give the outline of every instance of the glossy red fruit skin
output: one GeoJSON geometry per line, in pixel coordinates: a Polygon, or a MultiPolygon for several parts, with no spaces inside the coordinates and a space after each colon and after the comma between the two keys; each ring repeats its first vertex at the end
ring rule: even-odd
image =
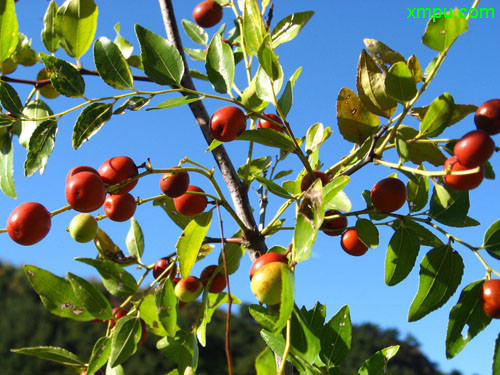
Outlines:
{"type": "MultiPolygon", "coordinates": [[[[330,236],[338,236],[342,234],[346,228],[348,223],[347,217],[341,217],[333,219],[325,219],[320,229],[326,234],[330,236]]],[[[334,210],[329,210],[325,212],[325,216],[331,216],[341,214],[341,212],[334,210]]]]}
{"type": "MultiPolygon", "coordinates": [[[[169,197],[174,198],[178,197],[185,193],[189,185],[190,180],[188,172],[183,172],[175,173],[167,172],[162,175],[160,181],[160,188],[163,193],[169,197]]],[[[175,166],[177,167],[171,167],[177,169],[181,167],[175,166]]]]}
{"type": "Polygon", "coordinates": [[[214,138],[222,142],[228,142],[237,138],[246,128],[246,117],[242,110],[234,106],[226,106],[217,110],[211,117],[210,126],[211,133],[214,138]]]}
{"type": "MultiPolygon", "coordinates": [[[[156,280],[170,264],[171,263],[171,259],[167,257],[164,257],[158,260],[157,260],[154,266],[153,271],[153,275],[156,280]]],[[[176,276],[177,268],[176,264],[174,264],[170,271],[165,274],[162,278],[166,278],[173,277],[175,274],[176,276]]]]}
{"type": "MultiPolygon", "coordinates": [[[[267,128],[275,130],[279,132],[284,133],[284,129],[267,120],[260,118],[259,119],[257,125],[257,129],[267,128]]],[[[281,124],[283,124],[282,120],[276,115],[271,113],[267,113],[269,114],[264,113],[263,115],[281,124]]]]}
{"type": "Polygon", "coordinates": [[[464,135],[454,146],[454,154],[461,164],[469,168],[473,168],[484,164],[492,155],[495,149],[495,144],[492,138],[484,130],[475,130],[464,135]]]}
{"type": "MultiPolygon", "coordinates": [[[[219,293],[224,290],[226,286],[226,282],[225,275],[219,271],[213,280],[209,290],[210,293],[219,293]]],[[[213,273],[217,269],[217,265],[210,265],[203,270],[200,275],[200,279],[203,285],[205,286],[208,284],[209,280],[213,273]]]]}
{"type": "Polygon", "coordinates": [[[69,171],[66,178],[66,184],[70,178],[74,175],[81,172],[90,172],[95,174],[98,175],[98,174],[97,170],[89,166],[77,166],[69,171]]]}
{"type": "Polygon", "coordinates": [[[486,132],[490,135],[494,135],[500,133],[500,99],[492,99],[482,104],[476,111],[474,119],[477,128],[482,130],[486,132]]]}
{"type": "MultiPolygon", "coordinates": [[[[479,166],[480,170],[476,173],[464,175],[445,175],[443,179],[446,185],[456,190],[467,191],[475,188],[480,185],[485,175],[485,171],[483,166],[479,166]]],[[[451,171],[462,171],[470,169],[462,165],[454,155],[445,161],[444,166],[444,170],[447,170],[450,165],[451,167],[451,171]]]]}
{"type": "MultiPolygon", "coordinates": [[[[312,184],[313,180],[308,172],[303,178],[301,182],[301,191],[303,192],[307,190],[312,184]]],[[[315,170],[316,171],[313,171],[317,179],[319,178],[324,186],[330,182],[330,180],[328,176],[323,172],[315,170]]]]}
{"type": "Polygon", "coordinates": [[[500,319],[500,279],[491,279],[493,280],[488,280],[483,283],[480,295],[479,296],[479,300],[484,312],[489,316],[496,319],[500,319]]]}
{"type": "Polygon", "coordinates": [[[137,344],[138,346],[143,344],[147,337],[147,327],[145,321],[141,318],[140,317],[141,331],[141,335],[140,339],[137,344]]]}
{"type": "Polygon", "coordinates": [[[204,28],[208,28],[216,25],[222,19],[223,13],[223,8],[219,4],[212,0],[208,0],[200,3],[194,8],[193,13],[193,18],[198,25],[204,28]]]}
{"type": "Polygon", "coordinates": [[[344,251],[349,254],[353,256],[362,256],[367,252],[368,248],[359,238],[355,228],[351,228],[344,232],[341,239],[341,245],[344,251]]]}
{"type": "Polygon", "coordinates": [[[194,185],[190,185],[187,190],[185,194],[181,195],[180,197],[174,198],[174,205],[177,211],[183,215],[191,217],[201,214],[207,206],[207,198],[203,195],[187,194],[187,192],[196,192],[205,193],[202,189],[194,185]]]}
{"type": "Polygon", "coordinates": [[[69,178],[66,185],[65,193],[68,204],[75,210],[81,212],[91,212],[101,207],[104,202],[106,196],[104,184],[100,176],[94,173],[85,171],[75,174],[69,178]]]}
{"type": "Polygon", "coordinates": [[[371,191],[370,196],[373,206],[381,212],[394,212],[403,206],[406,201],[407,195],[406,187],[402,181],[396,178],[389,177],[381,180],[375,184],[371,191]]]}
{"type": "Polygon", "coordinates": [[[115,319],[111,320],[111,328],[112,328],[116,325],[116,321],[121,318],[127,315],[128,314],[128,310],[123,308],[116,307],[112,309],[113,315],[114,313],[114,318],[115,319]]]}
{"type": "MultiPolygon", "coordinates": [[[[122,182],[130,178],[132,178],[138,175],[138,171],[137,167],[132,159],[126,156],[119,156],[106,160],[97,171],[106,185],[114,185],[122,182]]],[[[123,194],[128,192],[134,188],[137,184],[138,180],[134,180],[120,189],[120,190],[114,194],[123,194]]]]}
{"type": "Polygon", "coordinates": [[[250,280],[252,280],[253,276],[260,268],[269,263],[276,262],[281,262],[288,265],[288,260],[286,256],[284,254],[275,252],[270,252],[264,254],[255,260],[252,265],[250,269],[249,274],[250,280]]]}
{"type": "Polygon", "coordinates": [[[7,231],[10,238],[20,245],[32,245],[40,241],[49,233],[51,226],[51,216],[48,210],[42,205],[36,202],[25,202],[15,208],[10,215],[7,221],[7,231]]]}
{"type": "Polygon", "coordinates": [[[124,194],[118,194],[108,195],[105,200],[104,205],[104,210],[107,217],[112,220],[118,222],[123,222],[129,220],[135,213],[137,204],[135,199],[129,192],[124,194]]]}

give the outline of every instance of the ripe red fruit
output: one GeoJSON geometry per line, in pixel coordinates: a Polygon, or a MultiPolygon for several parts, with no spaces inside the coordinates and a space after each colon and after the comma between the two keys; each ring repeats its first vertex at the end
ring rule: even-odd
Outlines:
{"type": "Polygon", "coordinates": [[[368,248],[359,238],[356,229],[352,228],[344,232],[341,239],[341,245],[345,252],[351,255],[356,256],[360,256],[366,253],[368,248]]]}
{"type": "MultiPolygon", "coordinates": [[[[320,229],[326,234],[330,236],[336,236],[341,235],[346,228],[348,223],[347,217],[343,216],[345,217],[341,217],[333,219],[325,219],[320,229]]],[[[340,214],[340,212],[336,210],[328,210],[325,214],[325,216],[331,216],[340,214]]]]}
{"type": "Polygon", "coordinates": [[[188,303],[194,301],[201,293],[203,288],[203,284],[201,282],[198,278],[190,275],[187,279],[180,279],[177,283],[175,287],[174,292],[176,296],[180,301],[188,303]]]}
{"type": "Polygon", "coordinates": [[[264,254],[255,260],[250,269],[249,276],[250,276],[250,280],[252,279],[254,275],[260,268],[269,263],[276,262],[280,262],[288,265],[288,260],[286,256],[284,254],[275,252],[270,252],[264,254]]]}
{"type": "Polygon", "coordinates": [[[201,214],[207,206],[207,200],[206,196],[202,195],[192,194],[188,194],[188,192],[196,192],[205,193],[202,189],[194,185],[190,185],[187,190],[185,194],[181,195],[180,197],[174,198],[174,205],[177,211],[183,215],[188,216],[195,216],[201,214]]]}
{"type": "Polygon", "coordinates": [[[483,283],[481,291],[479,298],[480,303],[485,313],[489,316],[496,319],[500,319],[500,279],[491,279],[493,280],[488,280],[483,283]]]}
{"type": "Polygon", "coordinates": [[[225,106],[216,111],[211,117],[210,126],[212,136],[216,139],[222,142],[228,142],[233,140],[239,136],[246,128],[246,117],[242,110],[234,106],[225,106]]]}
{"type": "Polygon", "coordinates": [[[403,206],[406,201],[407,194],[405,184],[399,179],[390,177],[383,179],[374,185],[371,191],[370,196],[373,206],[380,211],[385,212],[392,212],[397,210],[403,206]]]}
{"type": "Polygon", "coordinates": [[[90,172],[95,174],[98,175],[98,172],[93,168],[89,166],[77,166],[69,171],[66,178],[66,184],[70,178],[76,174],[82,172],[90,172]]]}
{"type": "MultiPolygon", "coordinates": [[[[259,119],[257,125],[258,130],[259,129],[266,128],[272,129],[278,131],[282,133],[284,132],[282,128],[267,120],[260,118],[259,119]]],[[[271,119],[281,124],[283,124],[282,120],[276,115],[271,113],[268,114],[264,113],[263,115],[266,117],[271,119]]]]}
{"type": "Polygon", "coordinates": [[[10,215],[7,222],[7,231],[11,239],[17,243],[23,245],[32,245],[42,240],[48,233],[51,227],[51,216],[47,209],[42,205],[36,202],[25,202],[15,208],[10,215]]]}
{"type": "Polygon", "coordinates": [[[222,19],[223,14],[223,10],[221,6],[216,2],[212,0],[208,0],[200,3],[194,8],[193,13],[193,18],[198,25],[202,27],[207,28],[214,26],[222,19]]]}
{"type": "Polygon", "coordinates": [[[128,310],[123,308],[116,307],[112,309],[113,315],[114,313],[114,318],[115,319],[111,320],[111,328],[112,328],[116,325],[116,321],[121,318],[127,315],[128,314],[128,310]]]}
{"type": "MultiPolygon", "coordinates": [[[[189,185],[190,180],[188,172],[180,172],[176,173],[168,172],[161,176],[160,184],[160,188],[163,193],[169,197],[173,198],[178,197],[185,193],[189,185]]],[[[181,167],[171,167],[177,169],[181,167]]]]}
{"type": "Polygon", "coordinates": [[[65,192],[67,201],[74,210],[81,212],[90,212],[95,210],[102,206],[106,197],[104,184],[100,176],[94,173],[85,171],[74,174],[67,180],[65,192]]]}
{"type": "Polygon", "coordinates": [[[461,164],[469,168],[473,168],[484,164],[492,155],[495,149],[495,144],[491,137],[484,130],[475,130],[464,135],[456,144],[454,148],[454,154],[461,164]]]}
{"type": "Polygon", "coordinates": [[[141,335],[140,339],[137,344],[138,346],[143,344],[147,337],[147,327],[145,321],[141,318],[140,317],[141,331],[141,335]]]}
{"type": "Polygon", "coordinates": [[[135,199],[129,192],[124,194],[118,194],[108,195],[104,203],[104,210],[108,218],[114,221],[121,222],[125,221],[131,218],[135,214],[137,204],[135,199]]]}
{"type": "MultiPolygon", "coordinates": [[[[105,161],[100,167],[98,171],[99,174],[106,185],[114,185],[122,182],[130,178],[132,178],[138,175],[138,169],[134,162],[131,158],[124,156],[117,156],[105,161]]],[[[134,180],[121,188],[116,194],[123,194],[128,192],[136,186],[138,180],[134,180]]]]}
{"type": "MultiPolygon", "coordinates": [[[[485,171],[483,166],[479,166],[480,170],[476,173],[463,175],[444,175],[444,182],[450,187],[456,190],[467,191],[475,188],[480,185],[485,175],[485,171]]],[[[458,160],[456,156],[452,156],[445,161],[444,166],[444,170],[447,170],[451,165],[451,172],[464,171],[470,169],[462,165],[458,160]]]]}
{"type": "Polygon", "coordinates": [[[500,99],[492,99],[482,104],[476,111],[474,119],[477,128],[483,130],[489,134],[494,135],[500,133],[500,99]]]}
{"type": "MultiPolygon", "coordinates": [[[[226,286],[226,282],[225,275],[219,270],[217,274],[214,278],[209,289],[209,293],[219,293],[224,290],[226,286]]],[[[200,280],[205,287],[208,283],[210,278],[217,268],[217,265],[210,265],[203,270],[200,275],[200,280]]]]}
{"type": "MultiPolygon", "coordinates": [[[[156,280],[167,268],[168,268],[172,261],[169,257],[165,257],[156,261],[156,262],[153,269],[153,275],[156,280]]],[[[166,278],[173,277],[177,272],[177,267],[175,263],[174,264],[170,271],[165,274],[161,279],[166,278]]]]}
{"type": "MultiPolygon", "coordinates": [[[[309,173],[307,173],[303,178],[301,182],[301,191],[303,192],[305,191],[312,185],[313,181],[309,173]]],[[[319,178],[321,181],[323,186],[329,183],[330,181],[329,177],[323,172],[315,170],[316,171],[313,171],[317,179],[319,178]]]]}

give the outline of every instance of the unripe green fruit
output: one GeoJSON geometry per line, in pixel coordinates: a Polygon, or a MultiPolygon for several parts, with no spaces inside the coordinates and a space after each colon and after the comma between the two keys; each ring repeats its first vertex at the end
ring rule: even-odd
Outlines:
{"type": "Polygon", "coordinates": [[[73,239],[81,243],[86,243],[92,241],[96,237],[98,229],[98,225],[96,219],[91,215],[86,213],[82,213],[75,216],[71,221],[69,228],[70,233],[73,239]]]}
{"type": "MultiPolygon", "coordinates": [[[[60,95],[59,93],[50,82],[38,88],[40,94],[46,98],[51,99],[58,97],[60,95]]],[[[36,79],[39,81],[50,79],[51,74],[45,67],[38,72],[36,79]]]]}
{"type": "Polygon", "coordinates": [[[3,74],[9,74],[14,72],[17,68],[18,64],[15,62],[10,58],[9,58],[0,63],[0,72],[3,74]]]}
{"type": "Polygon", "coordinates": [[[188,303],[194,301],[201,293],[203,288],[203,284],[198,278],[190,275],[187,279],[180,279],[177,283],[175,287],[174,292],[176,296],[180,301],[188,303]]]}
{"type": "Polygon", "coordinates": [[[281,300],[282,280],[282,273],[286,271],[287,265],[281,262],[273,262],[265,265],[256,271],[251,280],[251,287],[252,291],[259,301],[264,304],[271,305],[279,304],[281,300]]]}

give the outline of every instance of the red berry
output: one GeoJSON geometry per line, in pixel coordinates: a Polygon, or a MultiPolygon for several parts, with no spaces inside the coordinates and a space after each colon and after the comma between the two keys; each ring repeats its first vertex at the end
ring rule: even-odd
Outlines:
{"type": "Polygon", "coordinates": [[[223,14],[223,10],[221,6],[216,2],[212,0],[207,0],[200,3],[194,8],[193,13],[193,18],[198,25],[204,28],[208,28],[216,25],[222,18],[223,14]]]}
{"type": "Polygon", "coordinates": [[[475,130],[464,135],[456,144],[454,148],[454,153],[461,164],[469,168],[473,168],[484,164],[492,155],[495,149],[495,144],[491,137],[484,130],[475,130]]]}
{"type": "Polygon", "coordinates": [[[75,210],[81,212],[89,212],[94,211],[101,207],[106,197],[106,189],[100,176],[91,172],[80,172],[69,178],[66,184],[66,199],[71,207],[75,210]]]}
{"type": "MultiPolygon", "coordinates": [[[[485,171],[483,166],[479,166],[480,170],[477,172],[472,174],[458,175],[453,175],[449,174],[444,176],[444,182],[450,187],[456,190],[467,191],[475,188],[480,185],[485,175],[485,171]]],[[[470,169],[464,166],[458,161],[456,156],[451,156],[453,157],[448,158],[444,164],[444,170],[448,170],[451,165],[451,172],[464,171],[470,169]]]]}
{"type": "MultiPolygon", "coordinates": [[[[167,268],[168,268],[172,261],[169,257],[165,257],[156,261],[156,262],[153,269],[153,275],[156,280],[167,268]]],[[[176,274],[177,270],[177,267],[175,263],[174,264],[170,271],[165,274],[162,278],[167,278],[172,277],[176,274]]]]}
{"type": "Polygon", "coordinates": [[[276,262],[280,262],[288,265],[288,260],[286,256],[284,254],[275,252],[270,252],[264,254],[255,260],[252,265],[249,272],[250,280],[254,277],[253,276],[260,268],[269,263],[276,262]]]}
{"type": "Polygon", "coordinates": [[[36,202],[25,202],[15,208],[10,215],[7,222],[7,231],[11,239],[17,243],[23,245],[32,245],[42,240],[48,233],[51,227],[51,216],[47,209],[42,205],[36,202]]]}
{"type": "Polygon", "coordinates": [[[69,171],[66,178],[66,184],[70,178],[74,175],[81,172],[89,172],[93,173],[97,175],[98,173],[95,169],[89,166],[77,166],[69,171]]]}
{"type": "MultiPolygon", "coordinates": [[[[259,129],[266,128],[272,129],[278,131],[282,133],[284,132],[282,128],[267,120],[260,118],[259,119],[257,125],[258,130],[259,129]]],[[[283,124],[282,120],[276,115],[271,113],[267,114],[262,114],[266,117],[271,119],[278,123],[283,124]]]]}
{"type": "MultiPolygon", "coordinates": [[[[226,286],[226,281],[225,276],[220,270],[213,280],[209,289],[209,293],[219,293],[224,290],[226,286]]],[[[217,268],[217,265],[210,265],[203,270],[200,275],[200,279],[203,285],[206,286],[210,278],[217,268]]]]}
{"type": "Polygon", "coordinates": [[[128,314],[128,310],[123,308],[116,307],[112,309],[113,315],[114,313],[114,318],[115,319],[111,320],[111,328],[112,328],[116,325],[116,321],[121,318],[127,315],[128,314]]]}
{"type": "Polygon", "coordinates": [[[187,279],[180,279],[177,283],[175,287],[174,292],[176,296],[180,301],[188,303],[195,300],[201,293],[203,288],[203,284],[201,282],[198,278],[190,275],[187,279]]]}
{"type": "MultiPolygon", "coordinates": [[[[124,156],[117,156],[105,161],[100,167],[98,171],[99,174],[106,185],[115,185],[134,177],[138,175],[138,169],[134,162],[131,158],[124,156]]],[[[114,194],[123,194],[128,192],[136,186],[138,180],[134,180],[123,187],[117,192],[114,194]]]]}
{"type": "Polygon", "coordinates": [[[477,128],[483,130],[489,134],[494,135],[500,133],[500,99],[492,99],[482,104],[476,111],[474,119],[477,128]]]}
{"type": "Polygon", "coordinates": [[[108,195],[104,203],[104,210],[108,218],[114,221],[121,222],[128,220],[133,216],[136,210],[136,201],[134,197],[129,193],[114,195],[108,195]]]}
{"type": "MultiPolygon", "coordinates": [[[[325,219],[320,229],[326,234],[330,236],[336,236],[341,235],[346,228],[348,223],[347,217],[343,216],[338,218],[332,219],[325,219]]],[[[328,216],[338,215],[341,213],[336,210],[329,210],[325,213],[325,217],[328,216]]]]}
{"type": "MultiPolygon", "coordinates": [[[[303,192],[307,190],[312,184],[313,180],[308,172],[303,178],[301,182],[301,191],[303,192]]],[[[329,177],[323,172],[315,170],[316,171],[313,171],[317,179],[319,178],[321,181],[323,186],[329,183],[330,181],[329,177]]]]}
{"type": "Polygon", "coordinates": [[[359,238],[356,229],[352,228],[344,232],[341,239],[341,245],[345,252],[353,256],[361,256],[367,252],[368,248],[359,238]]]}
{"type": "Polygon", "coordinates": [[[405,185],[402,181],[396,178],[385,178],[378,182],[371,190],[370,196],[373,206],[380,211],[385,212],[392,212],[397,210],[403,206],[406,201],[407,194],[405,185]]]}
{"type": "Polygon", "coordinates": [[[481,291],[479,298],[480,303],[485,313],[489,316],[496,319],[500,319],[500,279],[491,279],[493,280],[488,280],[483,283],[481,291]]]}
{"type": "Polygon", "coordinates": [[[246,117],[242,110],[234,106],[227,106],[221,108],[214,113],[211,118],[210,125],[211,133],[214,138],[222,142],[228,142],[237,138],[246,128],[246,117]]]}
{"type": "MultiPolygon", "coordinates": [[[[160,184],[160,188],[163,193],[169,197],[173,198],[178,197],[185,193],[189,185],[190,180],[188,172],[180,172],[176,173],[168,172],[161,176],[160,184]]],[[[181,168],[179,167],[171,167],[174,168],[181,168]]]]}
{"type": "Polygon", "coordinates": [[[137,344],[138,346],[143,344],[147,337],[147,327],[145,321],[141,318],[140,317],[141,331],[141,335],[140,339],[137,344]]]}
{"type": "Polygon", "coordinates": [[[201,214],[207,206],[207,200],[206,196],[202,195],[194,194],[188,194],[188,192],[196,192],[205,193],[202,189],[194,185],[190,185],[187,190],[185,194],[181,195],[180,197],[174,198],[174,205],[177,211],[183,215],[188,216],[195,216],[201,214]]]}

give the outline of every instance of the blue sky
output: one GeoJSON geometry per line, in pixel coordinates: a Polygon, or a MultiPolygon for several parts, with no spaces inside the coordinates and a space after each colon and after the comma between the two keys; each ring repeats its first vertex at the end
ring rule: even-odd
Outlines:
{"type": "MultiPolygon", "coordinates": [[[[321,150],[320,157],[326,166],[332,165],[352,148],[337,131],[336,100],[340,88],[354,89],[358,57],[364,47],[363,38],[373,38],[384,42],[407,58],[415,53],[424,68],[436,54],[420,42],[427,20],[408,18],[408,7],[470,7],[471,3],[462,0],[441,2],[433,1],[309,1],[289,0],[275,2],[274,23],[293,12],[312,10],[316,13],[307,26],[293,42],[281,46],[276,50],[287,78],[300,66],[304,69],[295,87],[294,105],[288,119],[297,136],[302,136],[310,125],[319,122],[332,128],[333,134],[321,150]]],[[[347,256],[340,248],[339,239],[319,234],[311,259],[296,267],[297,304],[311,308],[317,300],[328,306],[328,318],[346,304],[350,305],[353,323],[374,322],[385,328],[397,327],[403,335],[411,334],[421,342],[424,353],[446,371],[456,368],[468,375],[490,373],[494,345],[499,326],[495,320],[452,361],[445,358],[445,339],[449,310],[458,300],[458,292],[444,307],[415,323],[407,323],[407,312],[418,286],[418,265],[404,282],[390,288],[384,284],[384,268],[385,250],[391,234],[381,231],[380,247],[359,258],[347,256]]],[[[40,201],[51,211],[65,205],[64,184],[66,173],[76,165],[90,165],[98,168],[103,161],[116,155],[129,155],[139,164],[150,157],[154,167],[168,168],[187,156],[209,167],[216,166],[210,154],[205,153],[206,145],[187,106],[168,110],[130,113],[112,118],[98,134],[76,151],[71,148],[71,133],[77,114],[69,114],[60,121],[56,146],[43,176],[23,177],[24,149],[15,147],[15,180],[19,198],[15,201],[0,194],[1,211],[5,221],[13,208],[23,201],[40,201]]],[[[469,29],[452,48],[438,74],[417,105],[426,105],[444,92],[450,92],[456,103],[481,105],[486,100],[499,97],[500,50],[495,39],[500,29],[497,19],[476,19],[469,21],[469,29]]],[[[73,257],[95,257],[93,244],[76,244],[65,230],[73,215],[71,211],[54,217],[50,234],[40,243],[31,247],[16,246],[6,235],[0,236],[0,259],[17,264],[34,264],[61,275],[70,272],[86,276],[97,275],[87,266],[74,262],[73,257]]],[[[161,35],[164,31],[158,4],[153,0],[99,0],[99,24],[96,36],[115,37],[114,25],[120,21],[122,35],[139,51],[133,25],[139,24],[161,35]]],[[[158,258],[174,251],[180,231],[156,206],[144,205],[139,207],[135,216],[145,232],[146,250],[143,262],[152,263],[158,258]]],[[[470,194],[471,206],[470,215],[481,222],[481,226],[469,229],[451,229],[451,233],[474,245],[481,245],[485,230],[498,219],[498,181],[488,180],[470,194]]],[[[49,1],[21,0],[17,5],[20,30],[32,38],[35,50],[45,52],[40,39],[43,15],[49,1]]],[[[346,190],[355,210],[364,208],[361,192],[392,172],[381,166],[368,166],[353,176],[346,190]]],[[[245,302],[256,303],[248,282],[249,258],[245,255],[240,270],[231,278],[232,292],[245,302]]],[[[485,270],[472,253],[457,245],[466,265],[461,287],[484,277],[485,270]]],[[[133,194],[144,198],[159,194],[159,176],[149,176],[140,181],[133,194]]],[[[100,225],[124,248],[128,224],[105,221],[100,225]]],[[[86,77],[86,97],[98,97],[115,92],[92,77],[86,77]]],[[[445,132],[442,136],[456,138],[475,128],[470,116],[445,132]]],[[[176,0],[174,4],[179,19],[190,19],[196,0],[176,0]]],[[[242,142],[232,142],[227,149],[237,168],[244,163],[246,156],[242,142]]],[[[46,100],[55,113],[78,104],[79,100],[46,100]]],[[[287,246],[291,239],[291,231],[269,238],[268,245],[287,246]]],[[[218,247],[214,253],[194,268],[195,275],[207,265],[217,262],[218,247]]],[[[12,77],[33,77],[40,68],[19,68],[12,77]]],[[[299,173],[299,160],[291,156],[282,167],[299,173]]],[[[90,51],[82,60],[83,67],[94,68],[90,51]]],[[[270,202],[268,217],[283,202],[278,198],[270,202]]],[[[213,100],[205,100],[209,113],[222,106],[213,100]]],[[[193,184],[208,188],[208,184],[198,176],[191,176],[193,184]]],[[[266,156],[270,149],[256,146],[255,156],[266,156]]],[[[225,233],[235,230],[228,217],[224,217],[225,233]]],[[[237,83],[243,88],[245,78],[239,65],[237,83]]],[[[31,88],[16,85],[24,100],[31,88]]],[[[479,6],[495,8],[496,2],[485,0],[479,6]]],[[[225,10],[224,20],[230,27],[231,11],[225,10]]],[[[210,93],[211,87],[203,82],[197,87],[210,93]]],[[[499,269],[498,261],[488,258],[490,265],[499,269]]],[[[192,42],[184,38],[185,47],[196,48],[192,42]]],[[[257,208],[255,191],[251,188],[251,198],[257,208]]],[[[498,165],[498,154],[491,158],[492,165],[498,165]]],[[[203,64],[194,62],[191,66],[203,70],[203,64]]],[[[208,234],[218,236],[217,225],[208,234]]],[[[148,88],[152,85],[138,83],[137,88],[148,88]]],[[[423,248],[417,261],[421,260],[427,248],[423,248]]],[[[416,126],[416,122],[409,120],[404,124],[416,126]]],[[[398,213],[408,212],[405,206],[398,213]]],[[[59,50],[58,56],[66,58],[59,50]]],[[[287,217],[290,224],[292,212],[287,217]]]]}

